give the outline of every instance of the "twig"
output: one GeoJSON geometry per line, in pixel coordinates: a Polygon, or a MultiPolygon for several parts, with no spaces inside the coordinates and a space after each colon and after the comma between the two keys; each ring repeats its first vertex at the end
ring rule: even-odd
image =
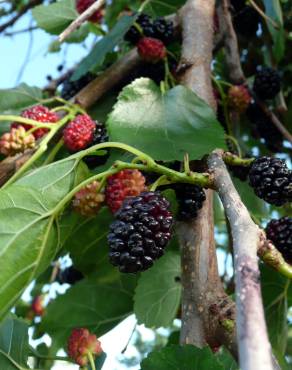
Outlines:
{"type": "Polygon", "coordinates": [[[240,366],[241,370],[251,370],[258,369],[273,370],[273,363],[271,353],[271,347],[269,342],[265,320],[260,287],[258,262],[257,261],[257,250],[260,243],[261,232],[252,220],[248,211],[242,202],[232,182],[222,158],[222,152],[216,151],[211,154],[208,160],[208,165],[214,176],[215,185],[223,205],[230,224],[233,240],[234,255],[236,279],[236,311],[237,337],[239,350],[240,366]]]}
{"type": "Polygon", "coordinates": [[[36,26],[31,26],[33,27],[29,27],[24,29],[18,30],[11,32],[5,32],[4,35],[5,36],[9,37],[19,34],[27,32],[29,32],[37,30],[39,28],[36,26]]]}
{"type": "Polygon", "coordinates": [[[258,100],[257,102],[265,114],[269,117],[271,121],[282,134],[284,138],[292,144],[292,137],[291,133],[287,130],[275,114],[271,111],[269,109],[264,103],[258,100]]]}
{"type": "Polygon", "coordinates": [[[274,28],[278,30],[280,29],[279,24],[276,22],[270,17],[266,14],[265,13],[253,0],[248,0],[249,4],[259,13],[261,17],[265,19],[267,22],[271,23],[274,28]]]}
{"type": "Polygon", "coordinates": [[[283,275],[290,279],[292,279],[292,266],[285,261],[282,255],[272,243],[271,241],[267,240],[264,234],[262,236],[262,243],[259,248],[258,250],[258,254],[266,264],[270,266],[276,270],[283,275]]]}
{"type": "Polygon", "coordinates": [[[235,31],[233,26],[231,14],[229,10],[229,0],[222,0],[219,5],[217,9],[218,16],[220,29],[223,29],[224,37],[224,44],[226,60],[227,68],[228,66],[230,80],[235,84],[243,84],[246,80],[241,66],[240,57],[238,43],[235,31]]]}
{"type": "Polygon", "coordinates": [[[59,36],[58,38],[59,42],[63,42],[67,37],[84,23],[86,20],[103,6],[105,2],[105,0],[97,0],[87,9],[72,22],[59,36]]]}
{"type": "Polygon", "coordinates": [[[11,26],[20,18],[29,10],[35,6],[42,3],[42,0],[31,0],[24,6],[19,10],[17,14],[5,23],[1,25],[0,26],[0,33],[4,31],[7,28],[11,26]]]}
{"type": "Polygon", "coordinates": [[[68,79],[74,70],[76,68],[72,67],[74,68],[69,69],[63,74],[59,77],[50,81],[50,82],[44,89],[44,91],[48,91],[50,93],[54,94],[58,86],[64,82],[64,81],[68,79]]]}

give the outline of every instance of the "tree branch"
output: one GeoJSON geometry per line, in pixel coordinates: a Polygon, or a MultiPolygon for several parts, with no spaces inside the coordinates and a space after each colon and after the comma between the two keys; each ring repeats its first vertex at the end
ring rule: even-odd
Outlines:
{"type": "Polygon", "coordinates": [[[42,0],[30,0],[27,4],[20,9],[16,15],[6,22],[1,25],[0,26],[0,33],[4,31],[7,28],[11,26],[20,18],[29,10],[35,6],[41,4],[42,2],[42,0]]]}
{"type": "Polygon", "coordinates": [[[222,0],[219,5],[217,9],[218,16],[219,22],[219,28],[223,30],[224,36],[224,46],[225,50],[226,62],[229,72],[229,76],[232,83],[237,84],[243,84],[246,80],[241,66],[240,57],[238,43],[235,31],[233,26],[231,14],[229,10],[229,0],[222,0]]]}
{"type": "Polygon", "coordinates": [[[104,4],[106,0],[97,0],[89,7],[71,23],[59,36],[58,38],[59,42],[63,42],[69,35],[82,25],[82,23],[83,23],[88,20],[88,18],[101,8],[104,4]]]}
{"type": "Polygon", "coordinates": [[[75,103],[80,104],[83,108],[87,108],[92,105],[102,96],[125,78],[133,69],[139,65],[142,61],[137,52],[136,48],[134,48],[124,56],[107,69],[104,73],[99,76],[92,81],[78,93],[75,97],[75,103]]]}
{"type": "MultiPolygon", "coordinates": [[[[225,311],[231,314],[230,320],[234,323],[234,304],[225,293],[219,277],[214,236],[213,197],[213,192],[208,189],[206,202],[194,222],[188,223],[179,223],[177,230],[181,248],[182,264],[182,284],[183,288],[182,301],[182,316],[181,343],[189,343],[201,347],[207,343],[213,348],[224,343],[236,357],[237,353],[234,324],[232,330],[227,330],[221,324],[224,320],[225,311]]],[[[182,57],[179,68],[181,82],[190,88],[215,109],[215,103],[212,90],[210,64],[211,66],[213,43],[213,25],[215,1],[211,0],[189,0],[180,12],[183,29],[183,46],[182,57]]]]}
{"type": "Polygon", "coordinates": [[[259,229],[252,220],[247,209],[243,204],[232,182],[223,160],[221,151],[218,151],[211,154],[208,160],[209,167],[213,174],[216,187],[229,221],[232,233],[234,253],[236,281],[236,309],[237,337],[239,349],[240,366],[242,370],[251,370],[258,369],[273,370],[273,365],[271,351],[271,347],[269,342],[265,320],[260,287],[258,262],[257,261],[257,251],[260,241],[261,233],[259,229]]]}

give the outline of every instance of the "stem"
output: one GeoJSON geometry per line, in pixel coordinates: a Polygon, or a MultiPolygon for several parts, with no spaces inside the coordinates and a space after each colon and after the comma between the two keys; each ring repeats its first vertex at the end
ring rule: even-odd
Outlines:
{"type": "Polygon", "coordinates": [[[62,137],[58,142],[53,148],[51,152],[43,164],[43,165],[47,165],[51,163],[54,159],[56,155],[62,147],[64,142],[62,137]]]}
{"type": "Polygon", "coordinates": [[[51,126],[50,127],[50,131],[45,137],[40,144],[40,146],[37,150],[30,158],[12,177],[3,185],[2,189],[6,188],[9,185],[17,180],[35,161],[40,158],[43,153],[47,150],[47,146],[49,142],[60,128],[68,122],[66,121],[73,119],[75,114],[71,113],[63,118],[58,123],[51,126]]]}
{"type": "Polygon", "coordinates": [[[18,116],[12,115],[0,115],[0,121],[10,121],[22,123],[26,124],[31,125],[38,128],[46,128],[50,129],[52,128],[52,124],[41,123],[34,120],[18,116]]]}
{"type": "Polygon", "coordinates": [[[252,164],[255,159],[256,158],[252,158],[244,159],[239,157],[233,154],[227,152],[223,154],[223,159],[226,164],[233,166],[243,166],[248,167],[252,164]]]}
{"type": "Polygon", "coordinates": [[[242,152],[239,144],[235,137],[234,137],[230,135],[226,135],[226,138],[233,142],[233,143],[236,147],[239,157],[242,157],[242,152]]]}
{"type": "Polygon", "coordinates": [[[92,354],[89,350],[87,353],[87,356],[88,358],[92,369],[90,370],[96,370],[94,359],[92,354]]]}
{"type": "Polygon", "coordinates": [[[163,175],[160,177],[151,185],[150,190],[151,191],[155,191],[157,188],[158,187],[162,185],[166,185],[172,183],[168,181],[165,175],[163,175]]]}

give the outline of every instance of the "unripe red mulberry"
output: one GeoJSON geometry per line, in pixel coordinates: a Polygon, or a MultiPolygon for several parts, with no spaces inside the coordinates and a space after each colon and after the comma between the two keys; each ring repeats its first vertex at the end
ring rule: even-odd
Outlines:
{"type": "Polygon", "coordinates": [[[35,147],[35,137],[31,134],[27,135],[25,128],[21,126],[16,127],[18,128],[11,128],[10,132],[3,134],[0,139],[0,152],[6,156],[13,156],[19,153],[23,153],[26,149],[30,149],[35,147]]]}
{"type": "Polygon", "coordinates": [[[107,181],[107,184],[105,192],[106,198],[106,203],[113,213],[119,210],[124,200],[128,197],[132,197],[138,195],[146,189],[145,184],[145,178],[141,172],[137,170],[126,169],[121,171],[116,174],[109,177],[107,181]]]}
{"type": "Polygon", "coordinates": [[[104,194],[98,192],[100,185],[99,181],[94,181],[76,193],[73,202],[73,208],[79,213],[84,216],[92,216],[97,214],[105,198],[104,194]]]}
{"type": "Polygon", "coordinates": [[[231,108],[240,113],[244,113],[247,109],[251,101],[251,96],[247,88],[243,85],[234,85],[229,88],[228,93],[228,101],[231,108]]]}
{"type": "Polygon", "coordinates": [[[63,134],[64,143],[67,148],[70,152],[76,152],[82,150],[86,148],[91,144],[93,140],[96,127],[96,124],[88,115],[84,114],[82,115],[77,115],[74,120],[71,121],[65,128],[63,134]]]}
{"type": "Polygon", "coordinates": [[[149,37],[145,37],[140,39],[137,45],[138,51],[139,54],[141,58],[147,62],[151,63],[155,63],[165,58],[166,56],[166,50],[165,46],[163,42],[157,39],[149,37]]]}
{"type": "Polygon", "coordinates": [[[44,296],[42,295],[40,295],[35,297],[32,303],[31,308],[34,314],[38,316],[43,316],[44,312],[45,312],[44,305],[44,296]]]}
{"type": "Polygon", "coordinates": [[[80,328],[76,329],[73,329],[70,336],[68,340],[68,351],[69,357],[73,359],[78,365],[82,366],[86,366],[89,362],[88,357],[88,353],[90,353],[94,356],[99,356],[102,352],[101,343],[94,334],[90,334],[88,330],[84,328],[80,328]]]}
{"type": "MultiPolygon", "coordinates": [[[[21,117],[31,119],[41,123],[55,123],[59,120],[59,116],[54,112],[51,111],[46,107],[42,105],[36,105],[25,110],[21,113],[21,117]]],[[[44,128],[39,128],[32,132],[36,140],[40,138],[45,135],[48,131],[48,129],[44,128]]],[[[14,121],[11,125],[12,128],[16,128],[20,126],[24,127],[26,131],[30,130],[33,126],[32,125],[15,122],[14,121]]]]}
{"type": "MultiPolygon", "coordinates": [[[[76,10],[77,10],[79,14],[81,14],[91,6],[95,1],[96,0],[77,0],[76,3],[76,10]]],[[[98,9],[95,13],[94,12],[88,20],[94,23],[100,22],[103,17],[103,10],[98,9]]]]}

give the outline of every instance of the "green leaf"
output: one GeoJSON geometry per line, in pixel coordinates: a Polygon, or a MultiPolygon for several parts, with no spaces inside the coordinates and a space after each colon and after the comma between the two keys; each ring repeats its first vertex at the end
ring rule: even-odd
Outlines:
{"type": "Polygon", "coordinates": [[[141,370],[206,370],[224,370],[224,367],[219,363],[214,355],[209,348],[200,349],[190,345],[178,346],[180,345],[171,345],[162,349],[162,350],[150,353],[147,358],[142,361],[141,366],[141,370]]]}
{"type": "Polygon", "coordinates": [[[7,114],[12,112],[16,113],[21,111],[25,107],[38,103],[41,98],[42,100],[42,92],[40,88],[34,87],[29,86],[24,83],[12,89],[0,89],[0,110],[1,114],[7,114]]]}
{"type": "Polygon", "coordinates": [[[135,81],[123,89],[113,110],[108,119],[107,123],[111,140],[125,143],[144,151],[156,159],[169,161],[174,160],[182,160],[185,153],[189,154],[190,159],[197,159],[217,148],[224,148],[224,132],[210,107],[190,90],[182,86],[175,87],[163,95],[155,83],[149,79],[142,78],[135,81]]]}
{"type": "Polygon", "coordinates": [[[119,275],[119,279],[111,283],[99,283],[92,279],[85,279],[76,284],[72,287],[64,294],[56,298],[48,307],[45,315],[42,320],[41,329],[47,332],[52,336],[58,335],[62,335],[64,341],[74,327],[85,327],[96,334],[99,337],[107,332],[132,313],[133,305],[132,297],[135,286],[136,276],[123,276],[119,275]]]}
{"type": "Polygon", "coordinates": [[[70,43],[80,43],[85,40],[89,33],[89,24],[87,23],[85,24],[84,24],[78,29],[71,34],[66,38],[65,42],[70,43]]]}
{"type": "Polygon", "coordinates": [[[109,231],[109,225],[113,218],[113,217],[108,208],[104,207],[100,211],[96,217],[87,218],[85,217],[80,217],[78,223],[64,245],[65,248],[69,251],[75,267],[86,275],[88,275],[95,271],[96,272],[95,277],[99,276],[102,281],[112,280],[117,278],[118,270],[111,265],[108,260],[108,252],[107,235],[109,231]]]}
{"type": "Polygon", "coordinates": [[[27,363],[29,351],[28,336],[28,324],[23,320],[19,319],[13,315],[9,315],[0,325],[0,368],[4,370],[13,370],[23,368],[27,369],[27,363]]]}
{"type": "Polygon", "coordinates": [[[217,355],[216,353],[216,357],[220,363],[224,366],[224,369],[233,370],[239,370],[238,364],[236,362],[229,352],[223,347],[217,355]]]}
{"type": "Polygon", "coordinates": [[[32,14],[39,27],[49,33],[57,35],[65,29],[78,15],[78,14],[75,8],[75,0],[61,0],[54,3],[47,5],[41,5],[37,6],[32,10],[32,14]]]}
{"type": "Polygon", "coordinates": [[[283,17],[280,0],[263,0],[265,7],[265,12],[267,16],[275,21],[278,25],[280,29],[276,29],[271,22],[267,20],[266,23],[274,42],[273,49],[273,55],[278,63],[283,57],[285,52],[285,31],[283,27],[283,17]]]}
{"type": "Polygon", "coordinates": [[[79,65],[75,71],[71,79],[76,80],[90,70],[93,69],[102,64],[107,54],[112,51],[115,46],[122,40],[124,35],[133,23],[135,19],[135,16],[125,16],[120,18],[112,30],[95,45],[89,54],[79,65]]]}
{"type": "Polygon", "coordinates": [[[151,2],[145,7],[145,11],[155,17],[160,16],[165,16],[167,15],[176,13],[180,7],[181,8],[186,2],[186,0],[171,0],[173,1],[165,0],[158,0],[160,1],[155,1],[151,2]]]}
{"type": "Polygon", "coordinates": [[[154,264],[154,266],[147,271],[143,273],[139,279],[134,298],[134,310],[139,324],[144,324],[148,327],[165,327],[170,326],[176,316],[180,302],[181,294],[181,285],[179,281],[180,273],[180,258],[178,253],[168,252],[154,264]]]}
{"type": "Polygon", "coordinates": [[[54,257],[60,246],[60,240],[57,215],[53,214],[54,208],[59,202],[82,178],[82,164],[79,168],[77,160],[65,160],[33,171],[14,184],[0,191],[0,215],[1,219],[0,228],[0,267],[1,271],[0,278],[0,319],[12,307],[27,285],[47,267],[54,257]]]}
{"type": "Polygon", "coordinates": [[[267,324],[270,340],[275,354],[284,355],[287,342],[287,306],[288,290],[290,283],[290,281],[274,270],[267,266],[262,265],[261,268],[262,291],[267,324]]]}

